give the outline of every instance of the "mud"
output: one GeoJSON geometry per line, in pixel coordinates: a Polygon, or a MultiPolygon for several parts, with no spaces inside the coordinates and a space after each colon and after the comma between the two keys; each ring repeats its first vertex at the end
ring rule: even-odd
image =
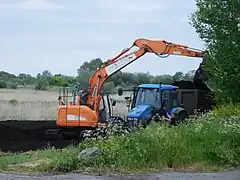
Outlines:
{"type": "Polygon", "coordinates": [[[46,141],[44,138],[44,134],[45,130],[52,128],[56,128],[55,121],[13,121],[9,120],[11,121],[0,121],[0,151],[5,152],[26,152],[24,151],[43,149],[48,147],[63,148],[74,143],[70,140],[54,141],[46,141]]]}

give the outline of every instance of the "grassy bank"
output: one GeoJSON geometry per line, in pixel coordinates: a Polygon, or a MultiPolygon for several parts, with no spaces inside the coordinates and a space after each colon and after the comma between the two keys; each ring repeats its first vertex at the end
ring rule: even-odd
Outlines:
{"type": "Polygon", "coordinates": [[[152,170],[157,170],[167,168],[182,169],[205,170],[212,170],[222,168],[232,167],[240,165],[240,107],[229,105],[228,107],[224,106],[219,108],[208,114],[203,115],[200,117],[190,119],[188,123],[174,127],[169,128],[168,126],[161,125],[153,125],[136,133],[119,137],[114,137],[106,141],[87,141],[81,144],[77,147],[71,147],[61,150],[48,149],[44,151],[30,152],[22,154],[2,154],[0,158],[0,168],[4,170],[53,171],[69,171],[73,170],[92,171],[105,171],[124,172],[152,170]],[[102,150],[103,154],[94,161],[90,162],[79,160],[77,156],[81,150],[90,147],[98,147],[102,150]]]}

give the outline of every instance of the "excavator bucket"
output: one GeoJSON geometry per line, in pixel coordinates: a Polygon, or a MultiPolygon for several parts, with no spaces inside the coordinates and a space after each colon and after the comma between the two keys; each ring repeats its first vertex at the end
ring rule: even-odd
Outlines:
{"type": "Polygon", "coordinates": [[[200,64],[198,68],[195,73],[195,75],[193,81],[193,82],[197,88],[202,89],[202,87],[206,86],[211,90],[213,90],[213,88],[209,86],[208,82],[210,78],[210,74],[208,73],[204,67],[207,60],[207,59],[204,55],[203,60],[200,64]]]}
{"type": "Polygon", "coordinates": [[[209,77],[207,73],[204,68],[204,65],[206,61],[206,58],[203,58],[203,60],[200,64],[197,70],[196,71],[194,78],[193,82],[194,81],[196,83],[202,83],[206,82],[209,78],[209,77]]]}

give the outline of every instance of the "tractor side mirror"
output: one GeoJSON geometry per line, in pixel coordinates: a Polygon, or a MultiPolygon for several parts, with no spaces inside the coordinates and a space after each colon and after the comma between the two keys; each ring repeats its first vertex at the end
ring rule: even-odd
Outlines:
{"type": "Polygon", "coordinates": [[[116,100],[113,100],[112,102],[112,106],[115,106],[116,104],[116,100]]]}
{"type": "Polygon", "coordinates": [[[118,90],[118,95],[121,96],[123,95],[123,90],[124,89],[120,88],[118,90]]]}

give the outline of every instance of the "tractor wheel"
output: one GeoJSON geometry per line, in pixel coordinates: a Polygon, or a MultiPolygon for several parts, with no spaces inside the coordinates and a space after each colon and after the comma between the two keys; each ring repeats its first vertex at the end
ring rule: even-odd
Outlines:
{"type": "Polygon", "coordinates": [[[187,117],[186,112],[182,111],[183,112],[180,112],[177,118],[177,124],[182,123],[183,123],[186,118],[187,117]]]}
{"type": "Polygon", "coordinates": [[[157,121],[156,121],[153,119],[149,121],[148,126],[151,126],[156,125],[157,121]]]}
{"type": "Polygon", "coordinates": [[[178,116],[171,118],[170,123],[170,125],[174,125],[175,126],[179,124],[184,122],[184,121],[187,116],[186,112],[183,111],[179,113],[178,116]]]}

